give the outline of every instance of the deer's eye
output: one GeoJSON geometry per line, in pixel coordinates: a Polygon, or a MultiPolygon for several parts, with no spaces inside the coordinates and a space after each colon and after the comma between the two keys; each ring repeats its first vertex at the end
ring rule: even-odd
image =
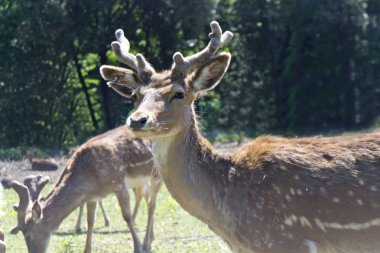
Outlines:
{"type": "Polygon", "coordinates": [[[183,99],[185,95],[183,92],[179,92],[175,93],[175,95],[171,98],[174,99],[183,99]]]}

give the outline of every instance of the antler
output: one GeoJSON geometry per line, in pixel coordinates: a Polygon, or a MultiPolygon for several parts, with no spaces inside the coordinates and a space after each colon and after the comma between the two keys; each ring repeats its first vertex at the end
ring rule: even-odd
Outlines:
{"type": "Polygon", "coordinates": [[[8,189],[9,188],[13,188],[19,196],[19,202],[18,206],[14,206],[14,209],[17,213],[17,225],[11,231],[12,234],[17,234],[25,226],[25,222],[26,214],[28,210],[30,204],[34,201],[38,199],[40,193],[43,188],[51,179],[47,176],[38,175],[36,176],[29,176],[24,179],[24,184],[10,178],[3,178],[1,182],[4,188],[8,189]]]}
{"type": "Polygon", "coordinates": [[[128,40],[124,35],[123,29],[119,29],[115,32],[115,36],[118,41],[113,41],[111,44],[113,50],[119,61],[127,65],[131,68],[136,71],[138,75],[143,81],[147,81],[155,72],[154,68],[150,65],[148,61],[140,54],[134,55],[129,52],[130,44],[128,40]]]}
{"type": "Polygon", "coordinates": [[[50,177],[48,176],[42,176],[41,174],[39,175],[35,175],[27,176],[24,180],[24,185],[28,188],[31,200],[33,202],[39,199],[39,194],[40,194],[42,190],[50,180],[50,177]]]}
{"type": "Polygon", "coordinates": [[[22,229],[25,224],[25,217],[30,203],[31,203],[28,189],[27,187],[16,180],[7,179],[3,179],[2,182],[4,188],[12,188],[15,190],[19,197],[19,202],[18,206],[14,206],[14,209],[17,213],[17,225],[11,231],[12,234],[16,234],[22,229]]]}
{"type": "Polygon", "coordinates": [[[217,51],[220,47],[230,42],[233,37],[233,33],[229,31],[222,33],[222,30],[218,22],[212,21],[210,25],[212,31],[209,35],[210,41],[206,48],[199,52],[193,55],[184,58],[180,52],[176,52],[173,56],[174,63],[172,69],[174,71],[181,74],[183,77],[186,76],[190,69],[194,69],[199,67],[210,59],[217,51]]]}

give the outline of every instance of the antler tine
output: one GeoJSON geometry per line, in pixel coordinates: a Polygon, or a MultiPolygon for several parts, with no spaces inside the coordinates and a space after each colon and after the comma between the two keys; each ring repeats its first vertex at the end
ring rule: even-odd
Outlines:
{"type": "Polygon", "coordinates": [[[212,21],[210,25],[212,31],[209,35],[210,41],[206,48],[199,52],[191,56],[185,57],[179,52],[176,52],[173,56],[174,66],[173,64],[172,70],[180,72],[184,77],[188,73],[190,69],[194,69],[200,66],[204,63],[208,61],[217,51],[223,45],[227,44],[231,41],[233,37],[233,33],[229,31],[222,33],[222,30],[218,22],[212,21]]]}
{"type": "Polygon", "coordinates": [[[11,233],[14,234],[18,233],[22,228],[25,224],[25,218],[28,207],[30,203],[30,198],[28,189],[26,186],[15,180],[12,180],[9,186],[15,190],[19,197],[19,204],[18,206],[14,206],[14,209],[17,213],[17,223],[16,227],[11,230],[11,233]]]}
{"type": "Polygon", "coordinates": [[[119,61],[125,64],[137,72],[140,78],[145,79],[150,77],[155,71],[153,67],[149,63],[141,54],[134,55],[129,52],[130,48],[130,44],[128,40],[124,35],[123,29],[119,29],[115,32],[115,36],[117,40],[112,42],[111,45],[112,48],[119,61]]]}
{"type": "Polygon", "coordinates": [[[37,201],[42,190],[50,180],[50,177],[48,176],[44,176],[40,174],[39,175],[35,175],[27,176],[24,180],[24,185],[28,188],[31,200],[32,202],[37,201]]]}
{"type": "Polygon", "coordinates": [[[119,61],[127,65],[131,68],[137,71],[138,70],[137,66],[137,62],[136,58],[133,54],[129,53],[130,45],[129,41],[128,40],[124,35],[124,33],[122,29],[118,29],[115,33],[115,38],[116,36],[117,41],[112,41],[111,46],[115,54],[119,61]]]}

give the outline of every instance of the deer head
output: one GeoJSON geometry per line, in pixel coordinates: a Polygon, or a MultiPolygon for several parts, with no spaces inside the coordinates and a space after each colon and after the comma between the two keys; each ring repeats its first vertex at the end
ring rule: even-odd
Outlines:
{"type": "Polygon", "coordinates": [[[19,204],[13,208],[17,213],[17,225],[11,231],[12,234],[16,234],[20,231],[23,233],[29,252],[45,252],[49,240],[49,236],[44,234],[44,230],[40,228],[39,223],[43,216],[42,205],[38,199],[39,195],[42,190],[51,179],[47,176],[38,175],[34,176],[30,176],[26,177],[23,184],[15,180],[9,179],[1,181],[5,188],[11,188],[15,190],[19,197],[19,204]]]}
{"type": "Polygon", "coordinates": [[[112,42],[111,46],[118,59],[129,66],[133,70],[110,66],[102,66],[100,70],[102,77],[108,81],[108,85],[121,95],[134,100],[136,105],[136,111],[128,117],[126,124],[134,131],[137,136],[142,137],[156,138],[174,135],[180,132],[189,125],[193,117],[193,104],[194,100],[205,92],[216,87],[219,82],[228,68],[231,57],[229,53],[223,53],[217,56],[214,56],[219,48],[231,41],[233,34],[228,31],[223,33],[218,23],[214,21],[210,24],[212,32],[209,35],[210,41],[205,49],[191,56],[184,57],[178,52],[174,54],[173,59],[174,62],[171,69],[158,74],[141,54],[133,55],[129,53],[130,45],[122,30],[116,30],[116,37],[117,41],[112,42]]]}

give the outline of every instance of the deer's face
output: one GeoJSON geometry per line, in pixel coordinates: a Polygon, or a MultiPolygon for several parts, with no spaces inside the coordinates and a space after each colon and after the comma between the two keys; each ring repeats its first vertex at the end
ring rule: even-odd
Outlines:
{"type": "Polygon", "coordinates": [[[17,234],[20,230],[23,234],[29,253],[42,253],[47,252],[48,245],[50,240],[50,235],[51,231],[49,231],[50,227],[43,222],[43,210],[42,205],[39,200],[39,195],[42,190],[50,180],[49,176],[35,175],[26,177],[23,184],[15,180],[7,182],[8,186],[14,189],[20,197],[19,205],[14,207],[17,212],[17,226],[11,230],[11,234],[17,234]]]}
{"type": "Polygon", "coordinates": [[[128,118],[126,122],[127,126],[133,130],[135,134],[141,137],[156,137],[174,135],[183,129],[190,118],[188,112],[191,104],[194,99],[194,94],[184,82],[172,82],[170,78],[169,79],[159,80],[146,86],[139,86],[135,91],[132,98],[135,100],[136,110],[128,118]]]}
{"type": "Polygon", "coordinates": [[[123,96],[131,98],[135,101],[136,110],[128,118],[126,122],[127,126],[138,136],[152,139],[174,135],[180,132],[189,125],[192,115],[192,103],[197,97],[206,91],[215,87],[221,79],[228,67],[230,59],[230,54],[221,54],[190,74],[183,77],[171,71],[166,71],[162,73],[156,73],[151,76],[148,82],[144,83],[132,72],[125,69],[117,68],[110,66],[101,66],[101,73],[104,79],[108,81],[109,86],[123,96]]]}
{"type": "Polygon", "coordinates": [[[22,231],[28,250],[29,253],[42,253],[47,252],[48,247],[50,239],[50,233],[42,226],[41,225],[38,220],[37,220],[32,216],[36,214],[30,214],[28,215],[27,216],[26,223],[22,231]]]}
{"type": "Polygon", "coordinates": [[[157,73],[141,54],[134,55],[129,52],[130,46],[129,41],[124,36],[124,32],[120,29],[115,32],[117,41],[111,43],[112,49],[119,60],[129,66],[134,72],[127,69],[105,65],[100,68],[101,75],[108,82],[107,84],[122,96],[134,99],[136,107],[136,111],[129,116],[126,123],[135,133],[139,137],[147,137],[152,139],[174,135],[180,132],[187,127],[192,119],[192,104],[195,99],[204,92],[214,88],[220,81],[227,69],[231,58],[230,54],[226,53],[216,56],[214,56],[219,47],[230,42],[233,36],[231,32],[227,31],[223,33],[218,23],[214,21],[210,24],[212,32],[209,35],[210,41],[206,48],[192,56],[184,57],[179,52],[175,53],[173,57],[174,63],[171,70],[161,73],[157,73]]]}

